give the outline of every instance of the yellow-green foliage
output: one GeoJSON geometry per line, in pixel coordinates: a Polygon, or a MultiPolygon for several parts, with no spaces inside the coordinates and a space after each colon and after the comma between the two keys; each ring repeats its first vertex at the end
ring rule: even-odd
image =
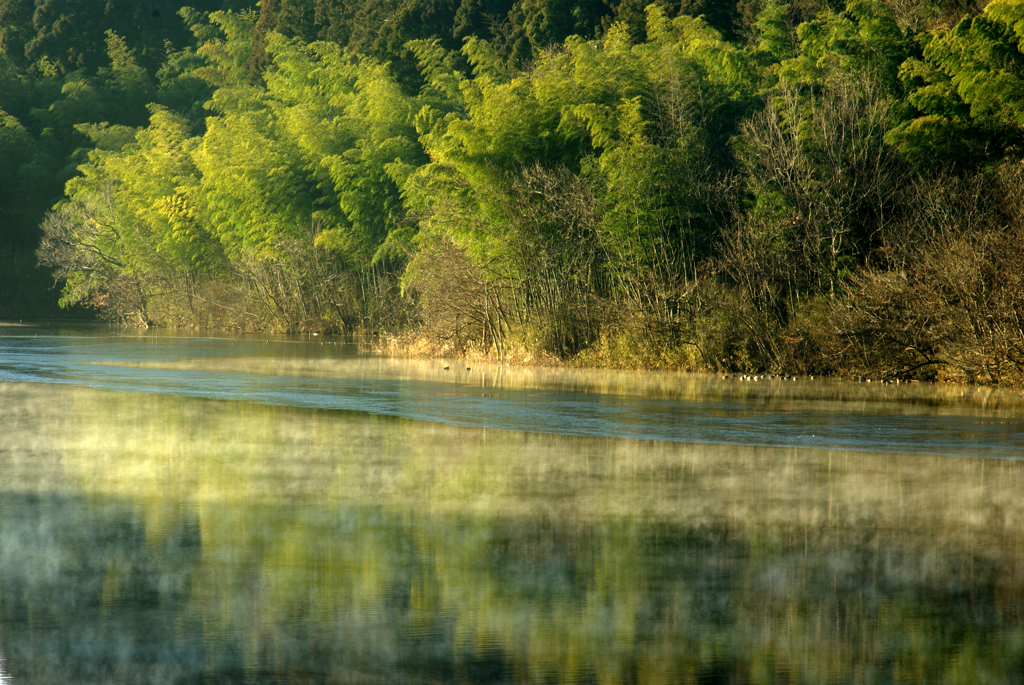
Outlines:
{"type": "MultiPolygon", "coordinates": [[[[871,367],[895,376],[942,364],[972,378],[1016,379],[1024,351],[1009,332],[1022,304],[1014,294],[933,279],[932,252],[908,249],[911,244],[936,245],[928,225],[945,227],[944,241],[976,256],[976,265],[956,273],[992,284],[1019,239],[1015,184],[991,182],[1018,159],[1024,97],[1020,0],[997,0],[977,15],[927,33],[882,2],[855,0],[807,17],[801,8],[771,2],[746,20],[746,43],[708,8],[703,18],[648,6],[642,28],[626,9],[596,35],[568,35],[568,26],[597,26],[586,11],[571,22],[543,2],[522,6],[514,33],[536,41],[529,64],[513,39],[488,41],[470,31],[460,50],[442,36],[420,37],[401,46],[403,64],[348,53],[331,41],[309,43],[271,31],[267,13],[184,12],[198,43],[171,55],[153,83],[124,38],[110,32],[102,81],[69,75],[58,99],[36,114],[44,127],[74,121],[94,146],[50,219],[40,257],[65,284],[62,302],[94,304],[122,320],[203,325],[233,310],[232,325],[285,329],[342,328],[424,336],[440,349],[510,358],[555,358],[621,366],[833,372],[871,367]],[[858,293],[883,294],[881,273],[903,278],[936,308],[970,291],[963,325],[915,322],[907,307],[900,321],[864,311],[858,293]],[[192,91],[206,112],[151,104],[145,126],[105,125],[94,120],[112,94],[180,98],[192,91]],[[970,188],[993,187],[970,211],[944,216],[921,199],[921,184],[945,175],[966,183],[952,203],[967,202],[970,188]],[[885,342],[886,354],[853,355],[872,336],[885,342]]],[[[8,116],[0,143],[17,157],[31,134],[8,116]]],[[[316,21],[335,22],[326,8],[316,21]]]]}

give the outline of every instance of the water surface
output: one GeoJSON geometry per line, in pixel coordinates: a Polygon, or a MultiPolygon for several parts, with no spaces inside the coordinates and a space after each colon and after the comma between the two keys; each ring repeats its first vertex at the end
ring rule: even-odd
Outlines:
{"type": "Polygon", "coordinates": [[[710,376],[522,370],[376,358],[325,339],[200,337],[0,327],[0,658],[0,683],[101,682],[391,683],[1020,682],[1024,671],[1024,413],[1017,395],[989,390],[919,385],[889,386],[812,381],[747,383],[710,376]]]}

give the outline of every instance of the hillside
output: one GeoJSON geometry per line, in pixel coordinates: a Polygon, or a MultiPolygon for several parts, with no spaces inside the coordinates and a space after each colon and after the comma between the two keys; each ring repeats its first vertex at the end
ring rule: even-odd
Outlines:
{"type": "Polygon", "coordinates": [[[614,366],[833,374],[1019,384],[1024,378],[1024,146],[1024,0],[996,0],[984,7],[928,2],[667,2],[663,3],[472,0],[265,0],[261,3],[108,2],[0,1],[0,145],[7,163],[0,171],[0,316],[17,318],[49,311],[46,268],[60,286],[60,303],[131,324],[329,332],[375,336],[393,350],[614,366]]]}

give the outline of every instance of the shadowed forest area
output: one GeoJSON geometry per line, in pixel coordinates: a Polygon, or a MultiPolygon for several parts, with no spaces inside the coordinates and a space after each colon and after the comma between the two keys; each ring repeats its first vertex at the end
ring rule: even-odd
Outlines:
{"type": "Polygon", "coordinates": [[[777,372],[1022,384],[1024,376],[1024,0],[982,2],[773,0],[666,0],[649,5],[633,0],[264,0],[260,3],[156,0],[0,0],[0,297],[0,318],[40,316],[60,306],[140,325],[324,332],[369,336],[387,351],[610,366],[777,372]]]}

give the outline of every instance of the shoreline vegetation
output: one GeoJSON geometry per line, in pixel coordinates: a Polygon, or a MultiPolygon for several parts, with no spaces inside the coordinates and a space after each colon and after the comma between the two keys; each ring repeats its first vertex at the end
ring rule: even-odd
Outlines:
{"type": "Polygon", "coordinates": [[[11,163],[1,172],[0,317],[44,311],[32,259],[53,273],[62,305],[129,325],[257,331],[319,332],[371,339],[391,354],[483,358],[510,363],[949,381],[1015,386],[1024,380],[1024,0],[983,3],[822,0],[656,3],[549,0],[443,0],[207,2],[123,25],[89,3],[53,18],[24,0],[0,0],[0,146],[11,163]],[[80,27],[74,38],[55,27],[80,27]]]}

